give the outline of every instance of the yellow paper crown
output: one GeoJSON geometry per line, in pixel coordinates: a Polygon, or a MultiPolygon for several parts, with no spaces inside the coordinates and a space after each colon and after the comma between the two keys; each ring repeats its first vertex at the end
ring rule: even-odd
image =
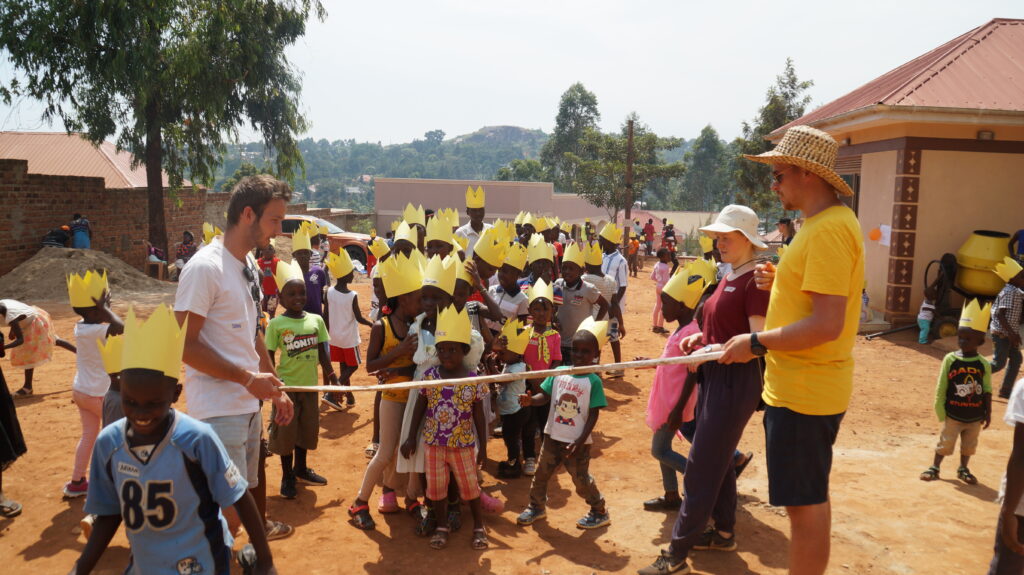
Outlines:
{"type": "Polygon", "coordinates": [[[962,310],[959,325],[962,327],[967,327],[983,333],[987,332],[990,325],[991,303],[986,303],[984,307],[981,307],[977,299],[972,299],[966,302],[962,310]]]}
{"type": "Polygon", "coordinates": [[[533,334],[532,328],[524,325],[516,318],[508,318],[503,326],[500,334],[506,338],[507,342],[507,349],[514,353],[522,355],[528,345],[533,334]]]}
{"type": "Polygon", "coordinates": [[[490,229],[493,229],[495,234],[494,239],[495,241],[504,245],[508,245],[512,241],[515,236],[515,224],[510,221],[504,221],[498,218],[490,229]]]}
{"type": "Polygon", "coordinates": [[[608,222],[602,229],[599,234],[601,237],[614,244],[622,243],[623,233],[622,229],[617,226],[612,222],[608,222]]]}
{"type": "Polygon", "coordinates": [[[531,262],[542,260],[554,261],[553,252],[553,247],[544,240],[543,236],[536,234],[531,237],[527,251],[528,261],[531,262]]]}
{"type": "Polygon", "coordinates": [[[408,222],[403,220],[396,229],[394,235],[394,241],[405,240],[410,242],[414,246],[418,246],[418,230],[408,222]]]}
{"type": "Polygon", "coordinates": [[[354,265],[346,250],[342,249],[338,253],[332,252],[328,253],[327,266],[328,270],[334,278],[341,278],[346,276],[354,270],[354,265]]]}
{"type": "Polygon", "coordinates": [[[561,230],[566,234],[570,234],[571,232],[572,226],[573,225],[568,222],[562,222],[560,225],[561,230]]]}
{"type": "Polygon", "coordinates": [[[515,217],[513,221],[515,225],[522,225],[526,216],[526,212],[520,211],[515,217]]]}
{"type": "Polygon", "coordinates": [[[390,228],[392,232],[395,232],[398,227],[400,224],[400,220],[395,219],[397,220],[393,220],[390,224],[390,228]]]}
{"type": "Polygon", "coordinates": [[[459,216],[458,211],[454,208],[444,208],[436,211],[434,219],[440,219],[443,223],[449,227],[448,231],[450,232],[454,229],[459,227],[459,216]]]}
{"type": "Polygon", "coordinates": [[[67,283],[70,303],[73,308],[85,308],[97,306],[97,301],[102,302],[102,298],[105,291],[109,289],[107,274],[105,270],[101,273],[90,269],[81,276],[76,273],[68,276],[67,283]]]}
{"type": "Polygon", "coordinates": [[[115,374],[120,373],[122,361],[124,342],[123,334],[114,336],[108,336],[105,341],[101,340],[96,340],[105,371],[109,374],[115,374]]]}
{"type": "Polygon", "coordinates": [[[434,255],[427,263],[422,275],[422,285],[437,287],[449,295],[453,295],[456,278],[456,270],[453,262],[450,257],[442,259],[439,255],[434,255]]]}
{"type": "Polygon", "coordinates": [[[536,232],[536,219],[531,212],[526,212],[523,217],[521,224],[522,226],[529,225],[533,227],[536,232]]]}
{"type": "Polygon", "coordinates": [[[708,285],[716,283],[717,275],[717,267],[713,261],[702,258],[697,258],[688,263],[689,276],[698,275],[705,279],[708,285]]]}
{"type": "Polygon", "coordinates": [[[553,303],[554,299],[553,294],[553,286],[544,282],[543,278],[538,278],[528,290],[528,300],[531,305],[534,300],[541,298],[547,299],[548,301],[553,303]]]}
{"type": "Polygon", "coordinates": [[[552,225],[549,219],[545,217],[536,217],[534,221],[535,232],[543,232],[551,228],[552,225]]]}
{"type": "Polygon", "coordinates": [[[1021,264],[1011,257],[1005,257],[1003,262],[995,265],[995,272],[1004,282],[1008,282],[1019,274],[1024,268],[1022,268],[1021,264]]]}
{"type": "Polygon", "coordinates": [[[388,298],[397,297],[420,289],[422,284],[422,270],[416,260],[408,258],[398,251],[378,265],[380,269],[379,273],[384,285],[385,292],[388,298]]]}
{"type": "Polygon", "coordinates": [[[304,276],[297,260],[293,259],[289,264],[282,261],[278,262],[274,275],[275,282],[280,292],[288,282],[294,279],[300,280],[304,282],[304,276]]]}
{"type": "Polygon", "coordinates": [[[709,284],[708,279],[698,270],[694,270],[693,262],[679,267],[662,289],[662,292],[691,310],[696,309],[702,295],[709,284]]]}
{"type": "Polygon", "coordinates": [[[576,333],[583,331],[587,331],[594,335],[598,343],[599,349],[605,345],[609,338],[608,333],[609,325],[609,321],[597,321],[588,315],[578,326],[576,333]]]}
{"type": "Polygon", "coordinates": [[[584,252],[585,262],[588,265],[595,265],[599,266],[603,264],[603,251],[598,242],[591,242],[593,243],[586,244],[582,251],[584,252]]]}
{"type": "Polygon", "coordinates": [[[403,212],[403,220],[407,222],[411,225],[417,224],[420,225],[425,225],[426,221],[425,216],[425,211],[422,205],[415,207],[409,202],[403,212]]]}
{"type": "Polygon", "coordinates": [[[485,193],[482,187],[478,187],[474,192],[472,186],[468,186],[466,193],[466,209],[485,208],[485,193]]]}
{"type": "Polygon", "coordinates": [[[507,242],[500,242],[497,240],[498,234],[494,228],[490,228],[481,235],[474,247],[474,255],[477,255],[487,263],[496,268],[500,268],[504,260],[507,247],[507,242]]]}
{"type": "Polygon", "coordinates": [[[456,272],[456,280],[463,280],[471,285],[474,283],[471,275],[468,271],[463,260],[459,256],[457,253],[453,252],[447,257],[453,260],[452,264],[456,272]]]}
{"type": "Polygon", "coordinates": [[[504,264],[509,265],[521,271],[525,268],[527,259],[527,250],[521,243],[512,243],[505,252],[504,264]]]}
{"type": "Polygon", "coordinates": [[[471,340],[471,324],[465,307],[462,311],[457,311],[454,305],[450,305],[438,313],[435,331],[435,342],[438,343],[448,341],[469,344],[471,340]]]}
{"type": "Polygon", "coordinates": [[[218,227],[212,225],[207,222],[203,222],[203,228],[204,242],[207,244],[211,243],[216,236],[223,235],[223,231],[218,227]]]}
{"type": "Polygon", "coordinates": [[[451,236],[451,239],[453,244],[459,249],[463,250],[467,249],[469,240],[468,237],[464,237],[456,234],[451,236]]]}
{"type": "Polygon", "coordinates": [[[441,241],[450,245],[452,233],[449,223],[446,218],[435,216],[429,220],[426,226],[426,234],[425,243],[432,241],[441,241]]]}
{"type": "Polygon", "coordinates": [[[187,323],[179,326],[172,310],[164,304],[160,304],[144,323],[135,317],[133,308],[129,308],[124,329],[121,371],[129,369],[148,369],[158,371],[174,379],[179,379],[187,323]]]}
{"type": "Polygon", "coordinates": [[[376,237],[373,241],[369,243],[368,249],[378,260],[391,250],[384,239],[380,237],[376,237]]]}
{"type": "Polygon", "coordinates": [[[703,235],[699,235],[698,240],[700,245],[701,253],[703,254],[711,252],[713,249],[714,240],[710,237],[703,235]]]}
{"type": "Polygon", "coordinates": [[[303,222],[293,234],[292,239],[292,253],[304,250],[312,251],[310,236],[310,226],[307,222],[303,222]]]}
{"type": "Polygon", "coordinates": [[[329,228],[325,225],[318,225],[317,232],[318,230],[318,235],[326,235],[330,233],[329,228]]]}
{"type": "Polygon", "coordinates": [[[570,262],[578,265],[581,269],[585,267],[585,256],[577,243],[573,242],[566,246],[563,254],[562,263],[570,262]]]}

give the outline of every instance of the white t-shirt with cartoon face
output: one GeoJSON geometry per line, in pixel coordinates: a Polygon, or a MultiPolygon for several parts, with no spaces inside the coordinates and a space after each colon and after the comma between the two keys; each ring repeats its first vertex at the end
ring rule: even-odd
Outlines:
{"type": "MultiPolygon", "coordinates": [[[[254,261],[248,263],[254,281],[248,281],[244,271],[245,265],[224,248],[222,239],[216,238],[213,242],[197,252],[181,273],[175,299],[175,311],[187,311],[204,317],[205,321],[198,339],[236,367],[255,372],[259,370],[259,359],[255,345],[257,333],[259,305],[252,295],[253,286],[259,287],[259,271],[254,261]]],[[[197,419],[247,414],[259,411],[259,401],[238,383],[216,378],[186,365],[184,387],[189,415],[197,419]]]]}
{"type": "MultiPolygon", "coordinates": [[[[600,377],[595,374],[574,375],[568,374],[545,378],[540,387],[550,398],[551,403],[544,433],[558,441],[568,443],[574,442],[582,435],[592,409],[606,407],[607,403],[600,377]]],[[[588,436],[585,441],[586,445],[592,443],[592,436],[588,436]]]]}

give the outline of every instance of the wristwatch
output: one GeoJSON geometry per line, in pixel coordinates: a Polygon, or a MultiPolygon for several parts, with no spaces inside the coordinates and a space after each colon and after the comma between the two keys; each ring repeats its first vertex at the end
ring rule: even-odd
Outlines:
{"type": "Polygon", "coordinates": [[[752,332],[750,339],[751,352],[756,356],[764,356],[768,351],[766,347],[760,342],[757,336],[757,332],[752,332]]]}

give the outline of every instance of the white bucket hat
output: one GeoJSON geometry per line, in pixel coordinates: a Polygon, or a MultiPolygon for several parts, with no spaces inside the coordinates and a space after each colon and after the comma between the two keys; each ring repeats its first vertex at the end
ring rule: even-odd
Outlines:
{"type": "Polygon", "coordinates": [[[737,231],[741,233],[758,249],[767,249],[767,245],[760,237],[757,231],[759,223],[759,219],[755,212],[749,207],[733,204],[725,207],[712,224],[699,228],[700,232],[725,233],[737,231]]]}

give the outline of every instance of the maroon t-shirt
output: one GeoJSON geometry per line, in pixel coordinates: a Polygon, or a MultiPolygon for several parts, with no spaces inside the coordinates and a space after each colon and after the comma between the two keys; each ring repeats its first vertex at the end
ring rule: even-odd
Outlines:
{"type": "Polygon", "coordinates": [[[754,281],[753,269],[732,280],[722,279],[712,296],[705,302],[703,312],[703,325],[704,343],[709,344],[724,344],[734,336],[750,332],[749,316],[766,316],[770,292],[758,289],[754,281]]]}

